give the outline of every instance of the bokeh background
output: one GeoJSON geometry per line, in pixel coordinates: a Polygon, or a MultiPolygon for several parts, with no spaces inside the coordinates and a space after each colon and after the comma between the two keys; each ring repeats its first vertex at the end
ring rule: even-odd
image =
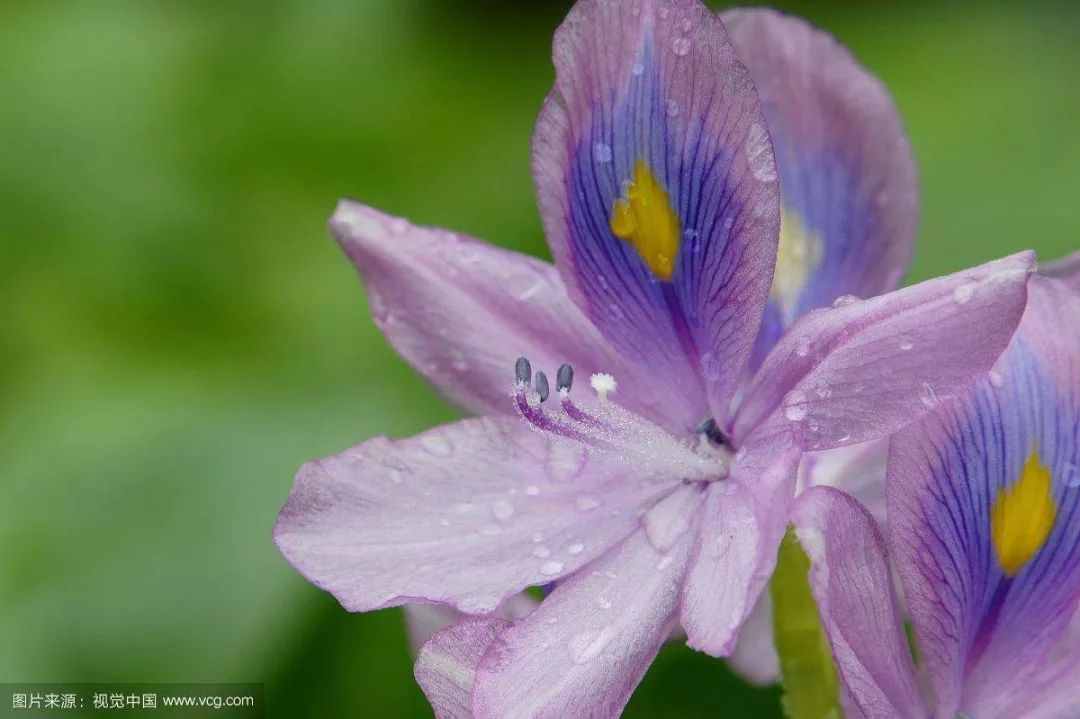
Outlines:
{"type": "MultiPolygon", "coordinates": [[[[400,611],[351,616],[289,569],[270,543],[270,529],[299,464],[381,433],[404,436],[456,416],[390,349],[370,321],[356,274],[324,229],[337,197],[351,196],[424,224],[439,224],[546,258],[528,170],[528,142],[536,111],[552,80],[549,38],[569,3],[516,0],[296,0],[285,2],[7,0],[0,4],[0,637],[0,681],[264,681],[272,717],[426,717],[431,713],[413,682],[400,611]]],[[[1080,118],[1078,5],[817,2],[783,6],[831,30],[891,88],[909,129],[922,174],[923,221],[910,280],[919,280],[1031,246],[1050,258],[1080,246],[1080,118]]],[[[628,707],[629,717],[777,717],[778,691],[744,687],[718,662],[675,646],[664,651],[628,707]]]]}

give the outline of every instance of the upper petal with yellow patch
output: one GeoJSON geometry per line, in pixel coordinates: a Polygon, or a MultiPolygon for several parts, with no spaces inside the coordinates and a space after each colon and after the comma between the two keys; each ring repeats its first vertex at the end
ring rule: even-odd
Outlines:
{"type": "Polygon", "coordinates": [[[549,244],[573,298],[613,344],[634,361],[650,368],[671,392],[686,397],[688,429],[708,415],[723,420],[757,334],[771,284],[779,225],[778,181],[770,140],[751,79],[737,57],[720,20],[698,0],[583,0],[575,5],[554,38],[557,81],[540,114],[533,143],[534,174],[549,244]]]}
{"type": "Polygon", "coordinates": [[[721,14],[741,60],[746,64],[757,87],[772,139],[781,184],[782,218],[778,258],[768,306],[752,362],[758,365],[786,327],[808,310],[829,305],[841,295],[875,296],[896,288],[911,258],[918,213],[916,172],[913,157],[894,104],[887,90],[835,38],[800,19],[767,9],[737,9],[721,14]]]}
{"type": "MultiPolygon", "coordinates": [[[[1080,669],[1080,645],[1062,646],[1064,632],[1080,601],[1080,335],[1067,329],[1080,317],[1080,297],[1056,280],[1033,276],[1029,286],[1029,303],[1016,338],[991,373],[956,402],[944,403],[926,422],[893,438],[888,471],[888,514],[892,542],[926,670],[941,704],[938,716],[952,716],[958,712],[982,718],[1031,716],[1066,666],[1080,669]]],[[[1080,684],[1073,683],[1076,701],[1080,701],[1080,684]]]]}

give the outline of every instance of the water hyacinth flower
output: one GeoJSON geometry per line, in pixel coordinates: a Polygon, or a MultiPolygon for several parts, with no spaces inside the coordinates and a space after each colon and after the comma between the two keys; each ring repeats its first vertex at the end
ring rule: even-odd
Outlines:
{"type": "Polygon", "coordinates": [[[912,422],[989,370],[1008,342],[1023,311],[1032,256],[1025,253],[887,294],[904,270],[915,224],[915,180],[910,154],[889,96],[834,41],[800,22],[765,10],[724,15],[733,30],[696,0],[582,0],[554,36],[555,86],[542,108],[533,140],[533,173],[554,266],[441,230],[421,228],[350,201],[340,203],[330,227],[365,279],[374,319],[400,354],[459,405],[479,415],[402,441],[379,438],[303,467],[275,528],[275,542],[295,568],[353,612],[431,602],[474,616],[436,635],[421,654],[416,674],[440,716],[604,716],[617,714],[674,626],[682,627],[691,646],[715,655],[729,654],[771,573],[788,516],[800,454],[878,439],[912,422]],[[496,614],[502,604],[531,585],[550,592],[534,612],[512,621],[496,614]]]}
{"type": "Polygon", "coordinates": [[[1080,443],[1080,289],[1074,286],[1079,273],[1059,265],[1050,270],[1061,279],[1031,278],[1029,305],[1014,342],[992,371],[961,399],[944,404],[924,422],[901,431],[892,439],[888,470],[888,534],[885,540],[864,508],[835,489],[815,488],[801,495],[793,511],[799,539],[812,559],[811,582],[849,704],[848,716],[875,718],[955,717],[1048,719],[1080,716],[1080,443]],[[886,559],[886,545],[899,575],[914,632],[922,680],[917,679],[886,559]]]}

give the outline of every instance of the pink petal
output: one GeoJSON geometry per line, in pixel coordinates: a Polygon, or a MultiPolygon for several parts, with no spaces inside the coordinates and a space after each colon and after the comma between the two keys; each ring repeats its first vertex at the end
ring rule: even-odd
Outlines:
{"type": "Polygon", "coordinates": [[[500,618],[470,618],[448,627],[435,634],[420,650],[414,670],[416,680],[431,704],[437,719],[473,719],[472,698],[477,665],[500,632],[509,627],[509,622],[500,618]]]}
{"type": "Polygon", "coordinates": [[[756,377],[736,418],[734,434],[737,443],[752,432],[761,437],[790,432],[803,450],[823,450],[887,436],[960,393],[991,368],[1012,337],[1025,307],[1028,276],[1034,265],[1033,253],[1025,252],[948,276],[928,281],[881,296],[814,312],[798,321],[772,351],[756,377]]]}
{"type": "Polygon", "coordinates": [[[766,591],[761,593],[755,606],[741,627],[734,650],[728,658],[728,662],[733,671],[747,681],[756,685],[765,685],[777,682],[780,678],[779,659],[775,645],[773,627],[773,607],[770,593],[766,591]]]}
{"type": "Polygon", "coordinates": [[[749,75],[737,59],[720,20],[697,0],[638,0],[634,2],[579,1],[556,33],[553,52],[557,81],[541,112],[533,140],[533,170],[548,241],[571,296],[617,348],[666,379],[668,389],[698,410],[688,418],[687,429],[708,415],[726,420],[728,403],[756,337],[774,266],[779,216],[777,177],[767,130],[749,75]],[[653,250],[641,251],[614,233],[611,222],[617,203],[630,192],[627,183],[638,183],[638,165],[644,166],[666,194],[651,200],[651,207],[668,206],[676,223],[671,246],[658,251],[660,233],[650,233],[653,250]]]}
{"type": "Polygon", "coordinates": [[[1052,262],[1040,263],[1039,272],[1046,276],[1055,278],[1067,284],[1075,290],[1080,292],[1080,251],[1078,251],[1052,262]]]}
{"type": "Polygon", "coordinates": [[[866,719],[898,719],[930,716],[916,685],[914,669],[894,591],[883,540],[871,516],[855,500],[834,488],[811,488],[796,501],[792,514],[799,541],[812,563],[810,580],[823,625],[830,642],[839,677],[850,699],[866,719]]]}
{"type": "Polygon", "coordinates": [[[600,371],[614,374],[627,391],[619,393],[617,400],[672,427],[682,427],[686,416],[697,415],[678,396],[662,391],[653,377],[621,359],[566,294],[565,288],[553,265],[443,230],[417,227],[354,202],[342,200],[329,224],[334,234],[363,277],[375,322],[400,354],[453,402],[477,414],[512,414],[513,366],[518,356],[528,356],[536,368],[552,376],[559,365],[569,362],[583,378],[600,371]]]}
{"type": "Polygon", "coordinates": [[[774,454],[771,447],[756,447],[748,450],[733,466],[730,480],[712,483],[707,492],[698,544],[683,591],[681,619],[690,646],[715,656],[729,656],[734,650],[739,628],[749,616],[772,574],[780,541],[785,529],[797,471],[798,453],[790,449],[774,454]]]}
{"type": "Polygon", "coordinates": [[[594,453],[573,442],[531,430],[519,419],[484,418],[452,423],[406,440],[373,439],[346,452],[303,466],[275,528],[275,541],[286,558],[314,584],[331,592],[351,612],[418,602],[445,602],[466,613],[487,613],[527,586],[546,584],[566,576],[596,558],[639,527],[638,513],[680,485],[679,480],[645,475],[615,455],[594,453]]]}
{"type": "MultiPolygon", "coordinates": [[[[436,604],[415,604],[403,606],[410,647],[415,654],[438,632],[469,617],[446,605],[436,604]]],[[[540,603],[525,592],[512,597],[500,604],[492,616],[511,621],[527,617],[540,603]]]]}
{"type": "Polygon", "coordinates": [[[942,714],[964,713],[982,718],[1028,716],[1044,699],[1062,665],[1052,657],[1073,654],[1068,666],[1075,667],[1077,648],[1060,645],[1080,600],[1080,461],[1080,334],[1066,330],[1080,315],[1080,296],[1053,279],[1034,275],[1030,283],[1030,299],[1016,338],[994,369],[960,397],[892,438],[888,472],[888,510],[891,541],[925,667],[942,714]],[[1029,550],[1003,560],[994,537],[993,512],[1004,492],[1026,477],[1025,467],[1034,459],[1046,472],[1051,503],[1027,508],[1022,531],[1036,535],[1037,519],[1048,518],[1046,532],[1029,550]],[[1052,507],[1049,515],[1039,513],[1046,506],[1052,507]]]}
{"type": "Polygon", "coordinates": [[[617,717],[671,630],[678,602],[678,587],[685,570],[691,542],[689,532],[666,554],[657,551],[640,531],[584,571],[560,584],[532,615],[503,632],[488,650],[480,665],[475,687],[474,706],[477,719],[520,717],[563,719],[570,717],[617,717]]]}
{"type": "Polygon", "coordinates": [[[755,354],[759,364],[785,327],[808,310],[829,305],[841,295],[874,296],[896,289],[911,257],[918,217],[918,192],[914,160],[898,114],[888,91],[832,36],[797,18],[758,8],[729,10],[721,14],[740,59],[745,63],[755,83],[772,138],[780,177],[783,213],[779,259],[770,302],[755,354]]]}

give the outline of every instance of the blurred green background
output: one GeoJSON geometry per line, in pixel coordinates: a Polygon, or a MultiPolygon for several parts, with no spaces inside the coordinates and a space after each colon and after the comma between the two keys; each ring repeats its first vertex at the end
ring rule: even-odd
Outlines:
{"type": "MultiPolygon", "coordinates": [[[[381,433],[405,435],[455,416],[396,356],[371,324],[355,273],[324,228],[337,197],[348,195],[422,223],[442,225],[546,257],[528,169],[528,142],[535,114],[552,80],[548,43],[568,2],[409,0],[334,0],[255,3],[86,0],[0,2],[0,317],[0,477],[0,681],[265,681],[272,716],[430,716],[415,686],[399,610],[351,616],[289,569],[270,543],[270,529],[299,464],[381,433]]],[[[923,223],[911,279],[926,278],[1030,246],[1050,258],[1079,246],[1080,142],[1076,5],[807,4],[785,6],[837,34],[893,91],[910,132],[922,174],[923,223]]],[[[677,646],[665,651],[630,704],[629,717],[776,716],[777,691],[745,688],[720,664],[677,646]]]]}

